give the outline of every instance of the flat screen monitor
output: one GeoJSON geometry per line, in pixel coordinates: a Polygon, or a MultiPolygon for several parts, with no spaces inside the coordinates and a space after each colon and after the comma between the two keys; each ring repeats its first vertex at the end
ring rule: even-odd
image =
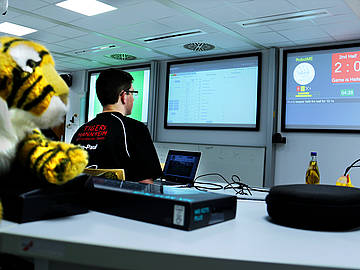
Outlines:
{"type": "Polygon", "coordinates": [[[252,54],[206,58],[169,62],[167,64],[167,83],[165,109],[165,128],[217,129],[234,129],[255,130],[259,130],[259,109],[260,101],[261,53],[252,53],[252,54]]]}
{"type": "MultiPolygon", "coordinates": [[[[127,67],[121,69],[130,73],[134,77],[133,86],[134,90],[139,91],[138,95],[135,98],[133,107],[131,115],[128,116],[146,124],[148,120],[149,95],[150,81],[150,65],[145,66],[141,66],[131,68],[127,67]]],[[[102,112],[103,108],[98,99],[96,93],[96,81],[101,71],[93,71],[89,73],[88,107],[87,120],[88,121],[92,120],[98,113],[102,112]]]]}
{"type": "Polygon", "coordinates": [[[283,50],[283,76],[282,115],[282,131],[341,132],[349,132],[360,131],[360,44],[349,44],[343,45],[310,48],[283,50]]]}

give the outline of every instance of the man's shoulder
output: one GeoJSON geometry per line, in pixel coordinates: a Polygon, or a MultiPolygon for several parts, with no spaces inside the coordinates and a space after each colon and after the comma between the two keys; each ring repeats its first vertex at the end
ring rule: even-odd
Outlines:
{"type": "Polygon", "coordinates": [[[131,118],[127,116],[123,116],[123,120],[124,118],[126,122],[131,125],[135,127],[142,128],[146,128],[146,125],[142,122],[135,119],[131,118]]]}

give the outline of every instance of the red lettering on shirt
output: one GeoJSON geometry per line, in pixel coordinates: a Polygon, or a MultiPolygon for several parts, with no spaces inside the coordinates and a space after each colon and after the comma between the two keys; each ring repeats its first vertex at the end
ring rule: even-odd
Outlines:
{"type": "Polygon", "coordinates": [[[108,133],[107,125],[91,125],[89,126],[85,126],[82,132],[81,132],[77,134],[76,141],[94,141],[105,140],[106,137],[108,133]]]}

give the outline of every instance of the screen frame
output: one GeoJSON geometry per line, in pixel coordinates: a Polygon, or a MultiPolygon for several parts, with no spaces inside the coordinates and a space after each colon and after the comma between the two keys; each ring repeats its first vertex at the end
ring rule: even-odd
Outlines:
{"type": "MultiPolygon", "coordinates": [[[[149,88],[149,94],[148,103],[149,101],[148,108],[148,113],[147,122],[142,122],[146,125],[148,125],[150,120],[149,118],[150,110],[150,95],[152,90],[151,89],[151,80],[152,66],[149,62],[149,64],[134,65],[128,66],[119,66],[109,67],[93,70],[89,70],[87,76],[87,89],[86,96],[85,117],[85,122],[89,122],[89,117],[90,87],[90,81],[92,74],[97,73],[99,73],[104,70],[112,68],[126,71],[140,69],[145,69],[145,68],[149,69],[150,73],[149,88]]],[[[96,91],[95,94],[96,96],[96,91]]]]}
{"type": "Polygon", "coordinates": [[[170,149],[168,152],[165,163],[165,166],[163,172],[163,177],[167,180],[177,182],[184,184],[194,184],[195,177],[198,170],[199,165],[202,153],[203,152],[195,151],[190,151],[176,150],[170,149]],[[172,155],[179,155],[191,157],[195,157],[196,159],[196,165],[194,168],[194,174],[188,177],[176,175],[166,174],[166,170],[169,168],[167,166],[172,155]]]}
{"type": "Polygon", "coordinates": [[[260,117],[261,95],[261,87],[262,65],[262,52],[252,52],[254,53],[240,54],[208,57],[196,58],[184,60],[170,61],[166,63],[166,75],[165,98],[164,125],[165,130],[166,129],[199,130],[231,130],[254,131],[260,131],[260,117]],[[258,63],[257,86],[256,116],[256,120],[255,127],[230,127],[222,126],[224,127],[201,126],[177,126],[176,124],[168,125],[167,119],[168,119],[169,80],[170,69],[172,65],[177,65],[182,64],[203,62],[212,61],[242,58],[247,58],[250,57],[257,57],[258,63]]]}
{"type": "Polygon", "coordinates": [[[343,49],[355,47],[360,47],[360,43],[349,43],[345,44],[337,44],[322,46],[315,46],[309,47],[295,48],[283,49],[282,54],[282,84],[281,107],[281,132],[303,132],[326,133],[360,133],[360,128],[359,130],[349,129],[339,129],[317,128],[292,128],[286,127],[285,119],[286,113],[286,103],[287,69],[287,57],[289,53],[308,52],[314,52],[330,50],[343,49]]]}

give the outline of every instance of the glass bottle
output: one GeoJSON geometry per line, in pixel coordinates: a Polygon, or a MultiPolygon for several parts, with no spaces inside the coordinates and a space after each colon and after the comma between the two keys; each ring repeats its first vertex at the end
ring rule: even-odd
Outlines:
{"type": "Polygon", "coordinates": [[[319,184],[320,182],[320,175],[318,165],[317,156],[317,152],[311,152],[311,160],[309,164],[309,166],[306,172],[305,181],[306,179],[306,184],[319,184]]]}

